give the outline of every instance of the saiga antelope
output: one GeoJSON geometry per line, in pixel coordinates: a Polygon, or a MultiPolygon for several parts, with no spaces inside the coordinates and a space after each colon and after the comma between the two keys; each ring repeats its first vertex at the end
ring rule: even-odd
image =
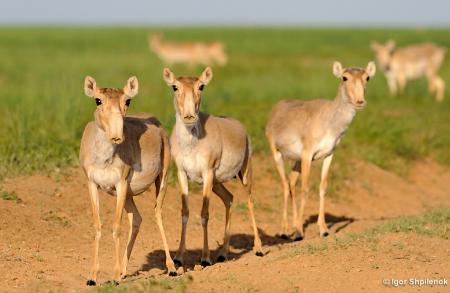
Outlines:
{"type": "Polygon", "coordinates": [[[366,69],[356,68],[343,69],[339,62],[334,62],[333,67],[333,72],[336,77],[342,80],[338,90],[336,98],[332,101],[328,100],[313,100],[309,101],[287,100],[279,102],[272,110],[266,127],[266,133],[277,169],[280,175],[284,192],[284,206],[282,220],[282,237],[287,239],[288,231],[287,208],[289,194],[292,200],[293,225],[295,229],[294,240],[300,240],[304,239],[303,224],[304,209],[309,191],[309,179],[311,163],[315,160],[324,159],[322,167],[320,189],[320,205],[318,217],[318,225],[321,236],[327,236],[329,232],[324,218],[324,198],[327,185],[327,178],[335,147],[340,141],[358,109],[362,109],[365,105],[365,91],[368,80],[375,74],[376,68],[373,62],[368,63],[366,69]],[[301,172],[301,200],[298,219],[296,205],[295,186],[301,172]],[[283,158],[296,161],[287,179],[285,172],[283,158]]]}
{"type": "Polygon", "coordinates": [[[96,285],[99,268],[98,253],[101,234],[101,222],[99,212],[99,189],[116,196],[117,200],[113,226],[113,237],[115,245],[115,262],[113,279],[116,283],[126,275],[127,266],[142,219],[132,197],[149,189],[153,183],[156,188],[156,221],[161,234],[166,255],[166,264],[170,275],[176,275],[175,266],[170,256],[162,222],[162,207],[167,185],[167,173],[170,162],[170,150],[168,137],[157,119],[145,113],[141,113],[125,116],[131,100],[138,92],[138,81],[136,77],[130,77],[123,89],[113,88],[99,88],[92,77],[86,76],[84,86],[85,94],[95,100],[97,107],[94,114],[95,120],[88,123],[82,137],[80,151],[80,162],[88,181],[88,186],[96,234],[94,242],[92,267],[87,285],[96,285]],[[126,249],[121,264],[119,253],[120,225],[124,207],[127,214],[130,226],[126,249]]]}
{"type": "Polygon", "coordinates": [[[233,196],[223,184],[235,177],[239,177],[248,195],[248,206],[253,227],[254,237],[254,250],[258,256],[262,256],[262,248],[254,216],[253,203],[251,192],[252,176],[250,139],[241,123],[236,120],[230,118],[213,116],[199,111],[201,102],[201,93],[203,89],[212,79],[212,70],[208,66],[199,77],[176,77],[170,69],[164,68],[163,77],[165,81],[174,91],[174,101],[176,113],[176,123],[171,136],[171,150],[178,169],[178,178],[182,196],[182,229],[179,250],[174,260],[177,265],[182,266],[186,239],[186,229],[189,216],[188,199],[188,178],[195,182],[203,184],[203,203],[201,213],[201,222],[203,227],[204,239],[201,261],[202,266],[211,265],[210,254],[208,246],[208,234],[209,202],[212,191],[219,196],[225,205],[226,219],[223,245],[216,261],[226,261],[229,248],[229,237],[231,208],[233,196]]]}
{"type": "Polygon", "coordinates": [[[150,47],[166,65],[171,65],[177,63],[188,63],[191,67],[198,64],[207,66],[216,63],[221,66],[225,65],[227,62],[227,56],[224,50],[224,46],[222,42],[210,42],[212,43],[198,42],[187,43],[162,42],[160,35],[153,35],[148,38],[150,47]]]}
{"type": "Polygon", "coordinates": [[[437,74],[444,60],[446,49],[431,43],[426,43],[396,48],[394,41],[389,41],[384,44],[380,44],[372,41],[371,48],[375,53],[379,67],[382,69],[386,77],[391,95],[396,95],[398,90],[403,93],[407,81],[425,76],[428,80],[429,90],[430,94],[436,93],[436,100],[441,102],[444,98],[445,88],[445,81],[437,74]]]}

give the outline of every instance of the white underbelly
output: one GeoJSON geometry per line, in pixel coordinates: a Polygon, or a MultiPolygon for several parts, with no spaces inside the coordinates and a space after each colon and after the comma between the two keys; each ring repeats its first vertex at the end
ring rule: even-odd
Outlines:
{"type": "Polygon", "coordinates": [[[185,155],[181,154],[177,161],[179,161],[178,165],[184,170],[189,178],[190,179],[198,183],[203,183],[203,180],[202,173],[206,170],[207,166],[205,161],[201,156],[193,154],[188,155],[188,154],[185,155]]]}
{"type": "Polygon", "coordinates": [[[108,167],[110,168],[94,168],[90,170],[89,176],[92,181],[98,185],[101,189],[109,192],[112,191],[119,182],[121,177],[121,174],[119,169],[112,167],[108,167]]]}
{"type": "MultiPolygon", "coordinates": [[[[180,162],[176,164],[180,166],[186,173],[189,179],[197,183],[202,184],[203,182],[203,174],[207,171],[208,165],[205,158],[200,155],[193,155],[189,155],[183,156],[176,161],[180,162]]],[[[216,181],[223,182],[230,180],[236,176],[242,167],[242,159],[232,158],[222,158],[221,162],[219,163],[217,167],[214,171],[214,178],[216,181]]]]}
{"type": "Polygon", "coordinates": [[[303,150],[303,145],[300,140],[296,140],[285,144],[278,145],[278,149],[284,157],[291,160],[298,161],[301,159],[301,155],[303,150]]]}
{"type": "Polygon", "coordinates": [[[89,174],[89,178],[103,190],[109,192],[113,192],[113,191],[118,182],[119,184],[120,178],[120,172],[117,168],[112,167],[108,168],[94,168],[90,170],[89,174]]]}
{"type": "Polygon", "coordinates": [[[334,150],[337,144],[339,143],[340,139],[336,139],[336,137],[334,136],[329,135],[325,135],[313,149],[313,160],[318,160],[326,157],[330,155],[334,150]]]}
{"type": "Polygon", "coordinates": [[[239,155],[233,156],[231,153],[230,156],[222,157],[221,160],[219,167],[215,170],[215,179],[220,182],[225,182],[230,180],[234,178],[239,172],[242,168],[243,160],[244,160],[244,156],[237,156],[239,155]]]}

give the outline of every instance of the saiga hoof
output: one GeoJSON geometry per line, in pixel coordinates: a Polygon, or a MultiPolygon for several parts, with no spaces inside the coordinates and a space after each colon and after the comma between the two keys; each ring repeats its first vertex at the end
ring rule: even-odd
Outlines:
{"type": "Polygon", "coordinates": [[[119,281],[115,280],[110,280],[105,283],[105,284],[113,286],[117,286],[119,285],[119,281]]]}
{"type": "Polygon", "coordinates": [[[201,266],[204,267],[210,266],[213,264],[209,261],[203,260],[201,262],[201,266]]]}
{"type": "Polygon", "coordinates": [[[321,238],[322,237],[326,237],[329,236],[329,232],[327,231],[323,233],[320,233],[321,238]]]}
{"type": "Polygon", "coordinates": [[[89,279],[88,281],[87,279],[86,285],[89,286],[96,286],[96,281],[91,279],[89,279]]]}
{"type": "Polygon", "coordinates": [[[173,261],[176,267],[182,267],[183,265],[183,264],[180,260],[176,259],[173,259],[173,261]]]}
{"type": "Polygon", "coordinates": [[[219,255],[217,258],[217,262],[225,262],[226,261],[226,257],[222,255],[219,255]]]}
{"type": "Polygon", "coordinates": [[[303,235],[299,234],[296,234],[294,237],[294,241],[300,241],[304,239],[303,235]]]}
{"type": "Polygon", "coordinates": [[[289,240],[289,236],[285,234],[281,234],[279,237],[282,239],[287,240],[289,240]]]}

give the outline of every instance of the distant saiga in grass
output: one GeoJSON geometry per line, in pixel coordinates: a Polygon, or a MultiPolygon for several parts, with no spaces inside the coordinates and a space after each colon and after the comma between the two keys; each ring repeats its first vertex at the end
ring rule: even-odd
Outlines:
{"type": "Polygon", "coordinates": [[[148,37],[149,46],[164,63],[169,66],[178,63],[182,63],[190,65],[191,67],[197,65],[202,65],[206,66],[216,64],[222,66],[227,63],[227,56],[224,50],[224,44],[218,41],[209,43],[203,42],[185,42],[181,43],[177,42],[164,42],[160,35],[152,35],[148,37]]]}
{"type": "Polygon", "coordinates": [[[327,236],[329,231],[325,221],[324,200],[329,170],[332,160],[334,151],[355,115],[357,110],[362,108],[366,105],[365,97],[366,85],[370,78],[374,76],[376,69],[374,62],[369,62],[366,68],[343,68],[340,62],[334,62],[333,67],[333,74],[341,80],[335,100],[312,100],[308,101],[296,100],[284,100],[275,105],[271,112],[266,128],[266,133],[277,169],[280,175],[284,192],[284,205],[282,219],[282,237],[287,239],[289,234],[287,208],[290,195],[292,202],[293,224],[295,231],[294,240],[302,240],[304,236],[303,226],[304,210],[309,191],[309,175],[312,161],[323,159],[320,187],[320,203],[318,217],[318,222],[320,236],[327,236]],[[299,216],[297,212],[295,190],[296,182],[301,172],[301,198],[299,216]],[[288,178],[285,173],[284,159],[293,160],[295,163],[288,178]]]}
{"type": "Polygon", "coordinates": [[[207,67],[199,77],[176,77],[170,69],[164,68],[163,77],[166,82],[174,91],[174,102],[176,114],[176,122],[171,137],[171,151],[177,166],[179,183],[182,195],[182,229],[179,250],[174,260],[177,265],[183,265],[183,258],[186,248],[186,229],[189,217],[188,194],[188,179],[203,185],[203,203],[201,213],[201,222],[203,227],[204,239],[201,261],[202,266],[211,265],[208,237],[209,203],[212,191],[219,196],[225,205],[226,215],[225,229],[223,245],[216,261],[226,261],[229,249],[231,205],[233,201],[233,194],[222,184],[236,177],[241,180],[248,196],[248,206],[253,227],[254,239],[254,252],[259,256],[263,255],[254,215],[254,206],[251,191],[252,183],[251,150],[250,139],[241,123],[236,120],[230,118],[213,116],[200,111],[201,95],[204,88],[210,81],[213,75],[211,68],[207,67]]]}
{"type": "Polygon", "coordinates": [[[391,95],[396,95],[398,91],[403,92],[408,80],[418,79],[424,76],[427,77],[430,95],[435,93],[436,100],[441,102],[444,98],[445,88],[445,81],[437,74],[443,63],[445,55],[446,49],[431,43],[425,43],[396,48],[394,41],[389,41],[384,44],[372,41],[371,48],[375,53],[379,66],[386,76],[391,95]]]}
{"type": "Polygon", "coordinates": [[[142,219],[132,197],[148,190],[154,183],[156,192],[156,221],[161,234],[166,255],[166,264],[170,275],[176,275],[175,266],[170,256],[162,222],[162,207],[167,185],[167,174],[170,162],[170,150],[168,137],[157,119],[146,113],[140,113],[126,116],[127,110],[133,97],[138,94],[138,81],[136,77],[130,77],[123,89],[113,88],[99,88],[93,78],[88,76],[85,80],[84,88],[85,94],[95,100],[97,107],[94,114],[94,121],[88,123],[82,137],[80,151],[80,163],[88,180],[88,186],[94,220],[95,236],[91,272],[86,285],[96,285],[99,268],[98,252],[101,233],[101,223],[99,207],[99,189],[117,197],[113,228],[113,237],[115,245],[115,261],[113,281],[118,282],[126,276],[127,266],[142,219]],[[120,225],[124,207],[127,214],[130,226],[126,248],[121,263],[119,248],[121,230],[120,225]]]}

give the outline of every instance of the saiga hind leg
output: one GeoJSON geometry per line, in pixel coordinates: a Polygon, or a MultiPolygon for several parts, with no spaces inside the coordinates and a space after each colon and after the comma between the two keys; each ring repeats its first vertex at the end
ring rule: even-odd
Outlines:
{"type": "Polygon", "coordinates": [[[276,166],[278,172],[282,183],[283,193],[283,204],[284,202],[283,209],[282,217],[281,234],[282,239],[288,239],[288,211],[287,213],[288,207],[288,203],[290,191],[288,181],[285,174],[284,163],[281,153],[277,150],[271,139],[269,135],[268,138],[273,156],[276,166]]]}
{"type": "Polygon", "coordinates": [[[125,202],[125,209],[127,213],[128,218],[130,227],[129,228],[129,232],[127,244],[124,254],[122,262],[122,266],[121,279],[125,278],[129,261],[134,244],[139,231],[140,226],[142,222],[142,218],[136,206],[132,195],[129,195],[125,202]]]}
{"type": "Polygon", "coordinates": [[[254,246],[253,250],[257,256],[264,256],[262,249],[262,244],[257,227],[254,212],[254,204],[252,196],[252,173],[251,156],[249,148],[247,148],[246,158],[244,161],[243,167],[240,172],[239,176],[246,191],[248,196],[248,207],[253,229],[254,237],[254,246]]]}
{"type": "Polygon", "coordinates": [[[329,169],[332,161],[333,155],[332,153],[331,155],[325,158],[323,162],[321,174],[320,190],[319,193],[320,198],[319,211],[318,220],[319,232],[321,237],[325,237],[329,235],[329,231],[325,221],[324,205],[325,195],[327,187],[327,184],[329,169]]]}
{"type": "Polygon", "coordinates": [[[223,202],[225,207],[226,217],[224,235],[223,245],[217,259],[218,262],[222,262],[226,260],[228,255],[229,250],[230,230],[231,211],[231,207],[233,200],[233,195],[226,189],[224,185],[220,183],[213,184],[213,192],[217,194],[221,198],[223,202]]]}
{"type": "Polygon", "coordinates": [[[163,140],[163,168],[160,175],[158,177],[155,182],[156,192],[156,196],[155,215],[157,224],[160,231],[165,253],[166,259],[166,266],[168,270],[169,276],[175,276],[177,275],[174,262],[171,257],[163,225],[162,216],[162,208],[164,199],[166,192],[168,176],[168,170],[170,166],[170,152],[168,139],[164,137],[163,140]]]}

